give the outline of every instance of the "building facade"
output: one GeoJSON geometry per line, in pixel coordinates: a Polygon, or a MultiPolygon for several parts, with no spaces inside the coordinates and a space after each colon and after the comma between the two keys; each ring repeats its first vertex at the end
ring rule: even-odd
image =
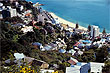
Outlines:
{"type": "Polygon", "coordinates": [[[91,34],[90,34],[92,38],[94,38],[98,36],[99,36],[99,27],[97,26],[92,25],[91,28],[91,34]]]}

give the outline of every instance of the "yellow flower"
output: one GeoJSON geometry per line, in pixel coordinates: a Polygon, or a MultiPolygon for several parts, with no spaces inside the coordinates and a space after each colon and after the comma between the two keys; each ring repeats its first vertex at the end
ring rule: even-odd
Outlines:
{"type": "Polygon", "coordinates": [[[34,70],[32,70],[33,72],[34,73],[34,70]]]}
{"type": "Polygon", "coordinates": [[[54,72],[57,73],[58,73],[58,71],[54,72]]]}
{"type": "Polygon", "coordinates": [[[31,68],[28,68],[28,70],[31,70],[31,68]]]}
{"type": "Polygon", "coordinates": [[[25,68],[22,68],[23,71],[25,71],[25,68]]]}
{"type": "Polygon", "coordinates": [[[28,69],[28,67],[24,67],[25,71],[29,70],[28,69]]]}
{"type": "Polygon", "coordinates": [[[23,73],[26,73],[26,71],[23,71],[23,73]]]}
{"type": "Polygon", "coordinates": [[[22,68],[22,66],[19,67],[22,68]]]}
{"type": "Polygon", "coordinates": [[[20,70],[20,72],[23,72],[23,70],[20,70]]]}

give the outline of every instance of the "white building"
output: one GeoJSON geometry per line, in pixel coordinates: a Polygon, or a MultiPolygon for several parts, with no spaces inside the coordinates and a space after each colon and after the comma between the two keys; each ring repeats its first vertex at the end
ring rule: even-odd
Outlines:
{"type": "Polygon", "coordinates": [[[104,63],[102,63],[90,62],[91,72],[92,73],[102,73],[102,66],[104,66],[104,63]]]}
{"type": "Polygon", "coordinates": [[[48,73],[46,72],[50,73],[54,72],[54,70],[42,69],[41,68],[41,73],[48,73]]]}
{"type": "Polygon", "coordinates": [[[7,6],[7,9],[10,13],[11,17],[13,17],[17,16],[17,12],[16,9],[11,8],[11,6],[7,6]]]}
{"type": "Polygon", "coordinates": [[[1,6],[3,7],[0,9],[4,10],[5,8],[5,6],[1,6]]]}
{"type": "Polygon", "coordinates": [[[20,4],[17,2],[15,2],[15,5],[18,6],[20,4]]]}
{"type": "Polygon", "coordinates": [[[99,36],[99,27],[97,26],[92,25],[91,28],[91,37],[94,38],[98,36],[99,36]]]}
{"type": "Polygon", "coordinates": [[[80,73],[80,70],[81,66],[77,66],[73,67],[66,67],[66,73],[80,73]]]}
{"type": "Polygon", "coordinates": [[[24,8],[22,4],[20,7],[20,11],[22,11],[24,8]]]}
{"type": "Polygon", "coordinates": [[[106,41],[109,42],[110,42],[110,37],[107,37],[106,41]]]}
{"type": "Polygon", "coordinates": [[[2,19],[3,18],[1,13],[0,15],[0,19],[2,19]]]}
{"type": "Polygon", "coordinates": [[[79,62],[80,64],[78,65],[78,63],[77,64],[70,67],[66,67],[66,73],[85,73],[85,72],[81,72],[81,70],[83,68],[83,70],[87,69],[87,67],[89,67],[89,64],[83,62],[79,62]],[[84,65],[86,65],[86,67],[84,65]],[[87,65],[88,65],[88,66],[87,65]]]}
{"type": "Polygon", "coordinates": [[[17,12],[16,9],[10,9],[11,17],[13,17],[17,16],[17,12]]]}
{"type": "Polygon", "coordinates": [[[0,3],[0,7],[4,6],[3,5],[3,3],[0,3]]]}
{"type": "Polygon", "coordinates": [[[33,32],[33,27],[31,26],[26,26],[20,30],[24,32],[22,33],[33,32]]]}
{"type": "Polygon", "coordinates": [[[2,13],[1,13],[3,9],[3,3],[0,3],[0,19],[4,18],[2,17],[2,13]]]}

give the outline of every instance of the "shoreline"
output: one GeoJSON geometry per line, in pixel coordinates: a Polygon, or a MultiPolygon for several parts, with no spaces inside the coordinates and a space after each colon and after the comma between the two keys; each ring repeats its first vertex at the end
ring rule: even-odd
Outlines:
{"type": "MultiPolygon", "coordinates": [[[[76,23],[73,23],[62,18],[58,16],[54,13],[53,12],[49,12],[49,15],[50,13],[53,18],[58,18],[58,21],[61,23],[66,24],[70,27],[75,28],[76,27],[76,23]]],[[[79,28],[77,28],[83,30],[87,31],[87,28],[79,25],[79,28]]]]}

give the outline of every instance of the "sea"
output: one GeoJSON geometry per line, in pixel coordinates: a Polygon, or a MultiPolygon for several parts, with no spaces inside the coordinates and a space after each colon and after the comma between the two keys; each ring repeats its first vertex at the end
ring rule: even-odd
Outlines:
{"type": "MultiPolygon", "coordinates": [[[[94,25],[99,26],[100,30],[101,33],[105,27],[107,33],[110,33],[110,0],[31,0],[34,3],[38,2],[42,4],[44,4],[44,6],[42,6],[43,9],[47,11],[55,13],[56,15],[62,18],[71,22],[75,23],[79,22],[77,23],[82,26],[87,28],[89,24],[92,25],[94,25]]],[[[30,0],[26,0],[29,1],[30,1],[30,0]]]]}

